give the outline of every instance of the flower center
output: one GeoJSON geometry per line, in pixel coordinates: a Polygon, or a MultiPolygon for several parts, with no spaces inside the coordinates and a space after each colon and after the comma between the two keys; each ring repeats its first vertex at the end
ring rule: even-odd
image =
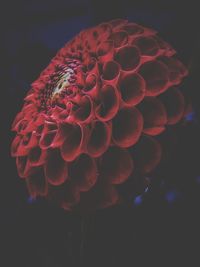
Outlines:
{"type": "Polygon", "coordinates": [[[64,65],[59,65],[55,67],[55,72],[51,74],[45,88],[44,89],[40,94],[41,104],[40,108],[44,110],[48,110],[51,107],[57,105],[62,105],[63,99],[67,97],[68,98],[74,96],[74,95],[76,91],[76,85],[75,83],[77,79],[76,75],[79,67],[80,66],[80,62],[76,60],[70,60],[64,65]]]}

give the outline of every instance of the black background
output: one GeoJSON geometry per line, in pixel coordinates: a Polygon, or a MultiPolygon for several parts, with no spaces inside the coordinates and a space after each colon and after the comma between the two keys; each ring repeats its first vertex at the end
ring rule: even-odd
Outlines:
{"type": "Polygon", "coordinates": [[[191,1],[151,1],[103,0],[98,2],[90,0],[56,1],[13,1],[9,0],[1,2],[0,25],[1,35],[0,50],[2,54],[0,58],[1,92],[0,98],[1,130],[1,164],[0,239],[1,249],[0,266],[45,267],[79,266],[81,253],[82,266],[92,267],[105,266],[162,266],[199,266],[200,262],[199,258],[200,238],[199,232],[200,224],[199,214],[200,208],[200,163],[199,159],[200,141],[200,100],[198,96],[199,86],[200,38],[199,27],[200,23],[199,8],[191,1]],[[9,156],[10,145],[13,135],[10,131],[10,126],[14,117],[21,107],[23,99],[30,85],[59,49],[71,38],[83,29],[114,18],[127,18],[131,21],[154,28],[159,31],[161,37],[172,45],[178,52],[178,57],[190,68],[190,75],[186,82],[188,93],[192,99],[195,113],[188,121],[184,131],[177,130],[179,145],[168,166],[159,171],[148,191],[142,198],[142,203],[136,202],[130,207],[119,207],[100,211],[85,219],[85,224],[81,226],[79,215],[67,214],[63,211],[40,200],[33,203],[28,197],[24,183],[18,177],[14,160],[9,156]],[[83,243],[83,233],[87,234],[83,243]]]}

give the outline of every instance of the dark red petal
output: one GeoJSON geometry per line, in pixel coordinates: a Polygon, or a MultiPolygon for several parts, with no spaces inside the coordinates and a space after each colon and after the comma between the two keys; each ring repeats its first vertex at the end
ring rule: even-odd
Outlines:
{"type": "Polygon", "coordinates": [[[114,19],[110,21],[109,20],[109,24],[114,28],[119,28],[126,24],[127,24],[128,20],[122,19],[114,19]]]}
{"type": "Polygon", "coordinates": [[[175,85],[175,84],[179,84],[183,78],[185,76],[189,73],[188,72],[185,66],[179,61],[175,58],[171,57],[164,57],[164,56],[158,60],[162,61],[167,67],[169,72],[169,79],[171,83],[175,85]]]}
{"type": "Polygon", "coordinates": [[[111,85],[104,85],[101,89],[100,103],[97,106],[95,112],[97,118],[102,121],[106,121],[110,120],[115,116],[118,111],[119,107],[119,94],[116,88],[111,85]]]}
{"type": "Polygon", "coordinates": [[[74,121],[83,123],[87,123],[91,121],[93,117],[93,102],[89,96],[83,96],[81,99],[81,100],[74,111],[69,115],[72,116],[74,121]]]}
{"type": "Polygon", "coordinates": [[[27,157],[25,156],[20,156],[16,158],[16,162],[18,173],[21,178],[25,178],[26,177],[25,172],[25,170],[27,162],[27,157]]]}
{"type": "Polygon", "coordinates": [[[121,47],[117,52],[115,55],[115,61],[118,62],[121,66],[122,70],[129,71],[134,69],[139,65],[140,61],[140,56],[138,48],[136,46],[132,46],[128,45],[127,46],[121,47]]]}
{"type": "Polygon", "coordinates": [[[18,171],[18,173],[21,178],[25,178],[29,176],[30,175],[32,175],[35,171],[36,170],[35,167],[31,166],[28,160],[27,156],[21,156],[16,158],[16,163],[18,171]]]}
{"type": "Polygon", "coordinates": [[[93,187],[96,182],[97,178],[97,167],[95,162],[94,159],[89,156],[85,154],[81,154],[75,161],[70,164],[69,169],[69,174],[72,184],[80,190],[78,191],[87,191],[92,187],[93,187]]]}
{"type": "Polygon", "coordinates": [[[38,143],[38,137],[35,131],[31,132],[30,132],[26,134],[23,138],[22,145],[23,143],[24,148],[27,148],[28,149],[33,147],[37,145],[38,143]]]}
{"type": "Polygon", "coordinates": [[[171,88],[168,90],[163,94],[159,96],[160,99],[164,105],[167,112],[167,124],[174,124],[176,123],[183,117],[184,113],[184,107],[185,109],[184,102],[184,98],[181,92],[176,88],[171,88]]]}
{"type": "Polygon", "coordinates": [[[97,53],[98,59],[101,61],[99,62],[103,62],[111,60],[113,58],[114,48],[113,41],[106,41],[102,42],[98,47],[97,49],[97,53]]]}
{"type": "Polygon", "coordinates": [[[85,138],[84,128],[78,125],[74,125],[73,129],[70,133],[66,138],[64,142],[61,147],[61,154],[64,160],[67,161],[73,161],[83,150],[85,138]]]}
{"type": "Polygon", "coordinates": [[[169,77],[168,68],[161,62],[156,60],[154,61],[148,62],[142,65],[139,71],[139,72],[146,82],[146,95],[149,96],[156,96],[160,94],[165,91],[168,87],[168,83],[169,77]]]}
{"type": "Polygon", "coordinates": [[[128,73],[130,74],[124,74],[120,79],[119,85],[118,85],[120,90],[122,99],[125,104],[128,105],[132,106],[137,104],[143,100],[145,93],[145,82],[143,78],[138,74],[134,73],[136,74],[128,73]]]}
{"type": "Polygon", "coordinates": [[[97,76],[98,74],[99,76],[99,69],[97,59],[92,57],[91,59],[90,56],[87,56],[87,62],[88,60],[87,68],[88,72],[97,76]]]}
{"type": "Polygon", "coordinates": [[[135,144],[138,140],[141,134],[143,126],[143,118],[140,112],[135,108],[134,107],[130,108],[127,107],[120,110],[113,120],[113,132],[112,136],[113,138],[113,142],[117,145],[121,147],[129,147],[135,144]]]}
{"type": "Polygon", "coordinates": [[[22,140],[22,137],[18,135],[17,135],[12,142],[11,147],[11,156],[14,157],[19,156],[23,156],[27,154],[28,153],[27,150],[20,151],[20,144],[22,140]]]}
{"type": "Polygon", "coordinates": [[[78,188],[70,184],[70,185],[67,186],[65,190],[65,195],[64,193],[60,203],[61,206],[64,210],[71,211],[74,206],[78,204],[80,200],[80,192],[78,188]]]}
{"type": "Polygon", "coordinates": [[[142,173],[148,173],[154,170],[155,168],[159,163],[161,159],[162,153],[161,145],[160,144],[157,140],[152,137],[143,135],[138,142],[132,149],[132,153],[135,164],[138,170],[142,173]]]}
{"type": "Polygon", "coordinates": [[[24,112],[22,111],[18,113],[15,118],[13,122],[11,127],[12,131],[16,131],[16,129],[17,131],[16,126],[20,120],[21,121],[24,117],[24,112]]]}
{"type": "MultiPolygon", "coordinates": [[[[62,203],[64,202],[65,204],[65,198],[73,198],[71,197],[74,193],[74,191],[71,185],[70,180],[67,180],[67,181],[59,185],[53,186],[55,185],[49,184],[48,185],[48,193],[47,198],[52,202],[53,202],[62,207],[62,203]]],[[[69,206],[67,210],[70,210],[69,206]]]]}
{"type": "Polygon", "coordinates": [[[115,185],[107,184],[102,188],[102,193],[99,199],[99,204],[98,202],[97,208],[104,209],[102,208],[107,208],[117,204],[118,202],[119,204],[120,198],[116,188],[113,186],[115,185]]]}
{"type": "Polygon", "coordinates": [[[126,45],[128,42],[128,34],[124,31],[119,31],[117,32],[113,32],[110,37],[110,39],[114,41],[114,47],[116,48],[126,45]]]}
{"type": "Polygon", "coordinates": [[[171,46],[159,37],[156,34],[153,38],[156,40],[160,48],[161,50],[162,48],[162,54],[168,56],[166,57],[170,57],[173,56],[176,52],[171,46]]]}
{"type": "Polygon", "coordinates": [[[130,154],[129,154],[128,150],[114,146],[112,147],[111,147],[103,154],[101,166],[101,171],[100,169],[101,174],[108,183],[117,184],[123,183],[129,176],[132,173],[133,169],[133,161],[130,154]]]}
{"type": "Polygon", "coordinates": [[[139,49],[142,56],[153,56],[157,55],[159,51],[159,47],[156,41],[156,40],[151,37],[147,37],[143,36],[138,38],[134,41],[133,40],[133,45],[136,45],[139,49]]]}
{"type": "Polygon", "coordinates": [[[86,76],[85,87],[84,86],[83,90],[87,95],[89,95],[94,99],[96,99],[99,95],[99,82],[97,76],[93,73],[89,73],[87,77],[86,76]]]}
{"type": "Polygon", "coordinates": [[[25,137],[22,137],[20,142],[19,138],[15,139],[17,140],[14,140],[13,146],[12,144],[13,148],[11,149],[13,149],[13,153],[15,153],[15,156],[26,156],[28,154],[29,150],[29,148],[24,145],[24,143],[25,137]]]}
{"type": "Polygon", "coordinates": [[[44,175],[44,173],[43,168],[38,168],[37,171],[26,179],[27,187],[30,195],[34,198],[38,196],[46,196],[48,191],[48,184],[44,175]]]}
{"type": "Polygon", "coordinates": [[[165,107],[159,99],[155,97],[145,97],[141,104],[138,107],[138,108],[141,112],[143,116],[144,122],[144,127],[143,132],[150,135],[155,135],[159,134],[165,129],[165,125],[167,122],[167,114],[165,108],[165,107]]]}
{"type": "Polygon", "coordinates": [[[37,147],[33,147],[29,152],[28,156],[28,160],[31,166],[39,166],[44,164],[46,159],[46,150],[42,150],[39,146],[35,146],[37,147]]]}
{"type": "Polygon", "coordinates": [[[52,146],[53,148],[58,147],[60,147],[63,143],[66,138],[70,135],[71,135],[72,131],[74,130],[74,126],[72,124],[66,123],[59,123],[57,132],[54,139],[53,138],[52,146]]]}
{"type": "Polygon", "coordinates": [[[63,183],[67,180],[68,176],[68,167],[67,163],[63,160],[60,154],[60,150],[58,149],[51,149],[53,150],[49,150],[48,153],[45,165],[44,164],[44,169],[45,175],[49,183],[53,185],[59,185],[63,183]]]}
{"type": "Polygon", "coordinates": [[[52,147],[54,142],[54,139],[57,133],[57,130],[53,130],[53,131],[46,132],[43,134],[42,135],[40,140],[39,145],[41,148],[42,149],[46,149],[52,147]]]}
{"type": "Polygon", "coordinates": [[[87,153],[93,157],[97,157],[103,154],[107,149],[110,143],[112,132],[112,126],[111,122],[109,123],[102,122],[100,121],[95,121],[91,126],[91,130],[89,139],[87,144],[87,148],[86,149],[87,153]]]}
{"type": "Polygon", "coordinates": [[[113,84],[117,82],[117,77],[118,79],[120,71],[120,67],[118,63],[114,61],[107,61],[103,66],[103,72],[102,77],[103,81],[106,81],[104,82],[109,83],[113,85],[113,84]]]}
{"type": "Polygon", "coordinates": [[[144,28],[141,26],[137,24],[133,23],[129,23],[125,25],[121,28],[125,31],[130,35],[135,35],[142,34],[144,32],[144,28]]]}

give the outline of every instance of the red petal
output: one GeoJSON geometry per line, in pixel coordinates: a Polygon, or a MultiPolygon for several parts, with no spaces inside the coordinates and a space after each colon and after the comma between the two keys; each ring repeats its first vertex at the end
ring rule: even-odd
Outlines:
{"type": "Polygon", "coordinates": [[[103,42],[98,46],[97,51],[97,55],[100,62],[103,62],[108,61],[113,59],[114,48],[113,41],[105,41],[103,42]]]}
{"type": "Polygon", "coordinates": [[[43,168],[38,168],[37,171],[26,179],[27,187],[30,195],[34,198],[37,196],[46,196],[48,191],[48,184],[45,178],[43,168]]]}
{"type": "Polygon", "coordinates": [[[108,83],[112,85],[116,84],[119,77],[120,71],[120,67],[118,63],[114,61],[108,61],[103,65],[103,69],[102,80],[106,83],[108,83]]]}
{"type": "Polygon", "coordinates": [[[138,143],[132,148],[132,153],[136,168],[142,173],[148,173],[154,170],[155,168],[159,163],[161,159],[162,153],[161,146],[159,142],[155,139],[149,136],[145,136],[143,135],[140,139],[138,143]]]}
{"type": "Polygon", "coordinates": [[[183,117],[184,113],[184,107],[185,109],[184,102],[184,98],[181,92],[176,88],[171,88],[164,93],[165,94],[160,95],[160,99],[163,103],[167,112],[167,124],[175,124],[183,117]]]}
{"type": "Polygon", "coordinates": [[[168,83],[169,77],[168,69],[163,63],[156,60],[154,61],[148,62],[142,65],[139,71],[139,72],[142,76],[146,82],[146,95],[149,96],[156,96],[160,94],[165,91],[168,87],[168,83]]]}
{"type": "Polygon", "coordinates": [[[89,96],[83,96],[78,104],[78,106],[75,111],[71,111],[73,112],[69,115],[72,117],[73,117],[73,121],[79,122],[82,123],[87,123],[91,121],[93,117],[93,102],[89,96]]]}
{"type": "Polygon", "coordinates": [[[112,33],[112,36],[111,34],[110,39],[114,41],[114,47],[116,48],[126,45],[128,41],[128,34],[124,31],[120,31],[112,33]]]}
{"type": "Polygon", "coordinates": [[[157,55],[159,51],[159,47],[156,41],[151,37],[141,36],[143,37],[140,37],[135,40],[134,40],[132,44],[137,46],[139,49],[142,56],[155,56],[157,55]]]}
{"type": "Polygon", "coordinates": [[[68,167],[67,163],[63,160],[60,154],[60,150],[58,149],[53,149],[48,151],[47,159],[45,165],[44,164],[44,169],[45,175],[49,183],[53,185],[59,185],[63,183],[67,180],[68,176],[68,167]]]}
{"type": "Polygon", "coordinates": [[[85,82],[86,84],[84,89],[83,87],[83,92],[84,90],[86,94],[91,96],[94,100],[95,99],[99,96],[99,83],[96,75],[92,73],[90,73],[86,78],[86,82],[85,82]]]}
{"type": "Polygon", "coordinates": [[[143,126],[143,118],[140,112],[135,108],[128,108],[128,107],[120,110],[113,120],[113,132],[112,136],[113,138],[113,142],[117,145],[121,147],[129,147],[135,144],[138,140],[141,134],[143,126]]]}
{"type": "Polygon", "coordinates": [[[23,156],[27,154],[28,152],[27,150],[23,151],[25,150],[20,150],[20,144],[22,140],[22,137],[18,135],[17,135],[12,142],[11,147],[11,153],[12,157],[21,156],[23,156]]]}
{"type": "Polygon", "coordinates": [[[74,127],[73,125],[73,130],[71,132],[66,138],[64,142],[61,147],[61,154],[64,160],[67,161],[73,161],[83,150],[85,138],[84,128],[82,126],[76,125],[74,127]]]}
{"type": "Polygon", "coordinates": [[[106,121],[110,120],[115,116],[118,111],[119,107],[119,94],[116,88],[110,85],[104,85],[101,89],[101,95],[100,102],[97,106],[95,111],[96,115],[97,118],[102,121],[106,121]]]}
{"type": "Polygon", "coordinates": [[[81,191],[87,191],[92,187],[93,187],[96,182],[97,178],[97,167],[95,162],[94,159],[89,156],[85,154],[81,154],[75,161],[70,164],[69,169],[69,174],[72,184],[81,191]]]}
{"type": "Polygon", "coordinates": [[[44,164],[46,159],[46,150],[39,149],[41,148],[37,146],[35,147],[34,147],[29,151],[28,158],[29,164],[32,166],[39,166],[44,164]]]}
{"type": "Polygon", "coordinates": [[[145,98],[142,102],[138,107],[138,108],[141,112],[143,116],[144,122],[144,127],[143,132],[150,135],[155,135],[159,134],[165,129],[165,125],[167,122],[167,114],[165,108],[165,107],[159,99],[155,97],[145,97],[145,98]]]}
{"type": "Polygon", "coordinates": [[[128,45],[130,46],[125,46],[120,48],[117,52],[115,56],[115,60],[121,65],[122,70],[124,70],[129,71],[134,69],[139,65],[140,61],[140,54],[138,49],[136,46],[132,46],[128,45]]]}
{"type": "Polygon", "coordinates": [[[119,87],[121,93],[122,99],[125,105],[131,106],[136,105],[140,102],[141,102],[145,95],[145,82],[143,78],[138,74],[128,73],[130,74],[125,74],[120,78],[119,87]]]}
{"type": "Polygon", "coordinates": [[[135,23],[129,23],[127,24],[121,28],[128,33],[130,35],[138,35],[143,33],[144,32],[144,28],[141,26],[135,23]]]}
{"type": "Polygon", "coordinates": [[[130,154],[129,154],[128,150],[113,146],[109,148],[107,152],[106,151],[102,158],[101,169],[101,174],[108,183],[117,184],[123,183],[129,176],[132,173],[133,169],[133,161],[130,154]]]}
{"type": "Polygon", "coordinates": [[[19,176],[22,178],[24,178],[31,175],[35,172],[36,168],[30,165],[27,157],[25,156],[20,157],[22,156],[16,158],[16,163],[18,171],[19,176]]]}
{"type": "Polygon", "coordinates": [[[99,121],[95,121],[92,125],[90,134],[86,150],[88,154],[92,156],[93,157],[97,157],[104,153],[107,149],[110,144],[111,137],[112,131],[112,127],[111,123],[107,123],[99,121]]]}

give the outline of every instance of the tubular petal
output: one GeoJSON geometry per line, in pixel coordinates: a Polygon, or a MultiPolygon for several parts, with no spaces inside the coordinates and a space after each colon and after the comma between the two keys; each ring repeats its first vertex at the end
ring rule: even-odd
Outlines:
{"type": "Polygon", "coordinates": [[[104,64],[103,69],[102,79],[107,83],[109,83],[113,85],[116,84],[117,80],[118,76],[119,78],[120,69],[119,64],[114,61],[108,61],[104,64]]]}
{"type": "Polygon", "coordinates": [[[144,122],[144,127],[143,132],[150,135],[156,135],[161,133],[165,128],[165,126],[167,122],[167,114],[165,108],[165,107],[159,99],[155,97],[145,97],[145,98],[142,102],[138,107],[143,116],[144,122]]]}
{"type": "Polygon", "coordinates": [[[169,125],[175,124],[183,117],[184,113],[184,98],[181,92],[176,88],[171,88],[159,97],[163,104],[164,104],[167,114],[167,124],[171,124],[169,125]]]}
{"type": "Polygon", "coordinates": [[[86,150],[89,155],[93,157],[98,157],[104,153],[107,149],[109,147],[112,133],[112,127],[111,123],[108,123],[99,121],[95,121],[92,125],[91,127],[91,131],[89,137],[86,150]]]}
{"type": "Polygon", "coordinates": [[[48,184],[44,175],[44,173],[43,168],[38,168],[37,171],[26,179],[27,187],[30,195],[34,198],[38,196],[46,196],[48,191],[48,184]]]}
{"type": "Polygon", "coordinates": [[[110,39],[114,41],[114,47],[116,48],[126,45],[128,42],[128,34],[124,31],[120,31],[112,33],[112,36],[111,34],[110,39]]]}
{"type": "Polygon", "coordinates": [[[133,166],[133,161],[130,154],[129,153],[126,149],[119,148],[119,147],[115,146],[111,147],[103,154],[101,166],[101,174],[108,183],[117,184],[123,183],[129,176],[132,173],[134,165],[133,166]]]}
{"type": "Polygon", "coordinates": [[[54,131],[51,131],[43,133],[39,142],[39,144],[41,148],[42,149],[46,149],[52,147],[54,142],[54,139],[57,133],[57,130],[52,130],[54,131]]]}
{"type": "Polygon", "coordinates": [[[37,147],[33,147],[30,151],[28,155],[28,160],[30,165],[33,166],[39,166],[44,164],[46,159],[46,150],[42,150],[39,146],[35,146],[37,147]]]}
{"type": "Polygon", "coordinates": [[[143,36],[145,37],[140,37],[136,39],[133,43],[133,45],[136,45],[139,49],[142,56],[155,56],[157,55],[159,51],[159,47],[156,41],[151,37],[147,37],[143,36]]]}
{"type": "Polygon", "coordinates": [[[44,164],[44,168],[45,176],[49,183],[53,185],[59,185],[63,183],[67,180],[68,176],[68,167],[67,163],[63,160],[60,154],[60,150],[58,149],[53,149],[48,151],[47,160],[46,158],[46,163],[44,164]]]}
{"type": "Polygon", "coordinates": [[[135,164],[135,165],[140,172],[145,174],[150,172],[155,169],[155,168],[159,163],[161,159],[162,153],[162,151],[160,143],[155,139],[149,136],[147,136],[143,135],[140,139],[138,143],[133,147],[132,152],[133,157],[135,164]]]}
{"type": "Polygon", "coordinates": [[[101,89],[100,103],[98,104],[97,105],[95,112],[96,117],[101,121],[107,121],[111,119],[117,114],[119,107],[119,94],[114,86],[110,85],[104,85],[101,89]]]}
{"type": "Polygon", "coordinates": [[[115,61],[119,63],[121,66],[122,70],[129,71],[135,69],[139,64],[140,60],[140,56],[138,48],[135,46],[129,46],[128,45],[123,47],[118,50],[115,56],[115,61]]]}
{"type": "Polygon", "coordinates": [[[98,46],[97,51],[97,55],[100,61],[101,62],[108,61],[112,59],[113,58],[114,48],[113,41],[105,41],[103,42],[98,46]]]}
{"type": "Polygon", "coordinates": [[[126,74],[121,77],[120,80],[119,85],[118,85],[120,90],[122,99],[125,104],[126,105],[131,106],[136,105],[140,102],[141,102],[145,95],[145,82],[143,78],[138,74],[133,74],[129,73],[131,74],[126,74]]]}
{"type": "Polygon", "coordinates": [[[91,121],[93,117],[93,102],[90,97],[86,96],[83,96],[81,99],[81,100],[77,106],[77,108],[73,111],[72,112],[71,116],[73,116],[74,120],[74,121],[82,123],[87,123],[91,121]]]}
{"type": "Polygon", "coordinates": [[[81,191],[87,191],[96,183],[97,177],[97,167],[95,162],[94,159],[89,156],[85,154],[81,154],[75,161],[70,164],[69,169],[69,175],[72,181],[72,184],[81,191]]]}
{"type": "Polygon", "coordinates": [[[22,178],[27,178],[27,176],[31,175],[35,172],[36,168],[30,165],[29,161],[28,160],[27,156],[20,156],[16,158],[16,163],[18,171],[19,176],[22,178]]]}
{"type": "Polygon", "coordinates": [[[146,95],[149,96],[156,96],[160,94],[166,90],[167,89],[169,77],[167,68],[163,63],[156,60],[154,61],[148,62],[143,64],[140,69],[139,72],[146,82],[146,95]]]}
{"type": "Polygon", "coordinates": [[[143,126],[143,118],[141,114],[137,109],[133,107],[134,108],[124,108],[120,110],[113,120],[113,132],[112,136],[113,142],[117,145],[121,147],[129,147],[135,144],[138,140],[141,134],[143,126]]]}
{"type": "Polygon", "coordinates": [[[73,128],[73,129],[69,135],[67,137],[61,147],[61,154],[64,160],[67,161],[72,161],[81,153],[83,149],[85,136],[83,128],[77,125],[76,124],[73,128]]]}

